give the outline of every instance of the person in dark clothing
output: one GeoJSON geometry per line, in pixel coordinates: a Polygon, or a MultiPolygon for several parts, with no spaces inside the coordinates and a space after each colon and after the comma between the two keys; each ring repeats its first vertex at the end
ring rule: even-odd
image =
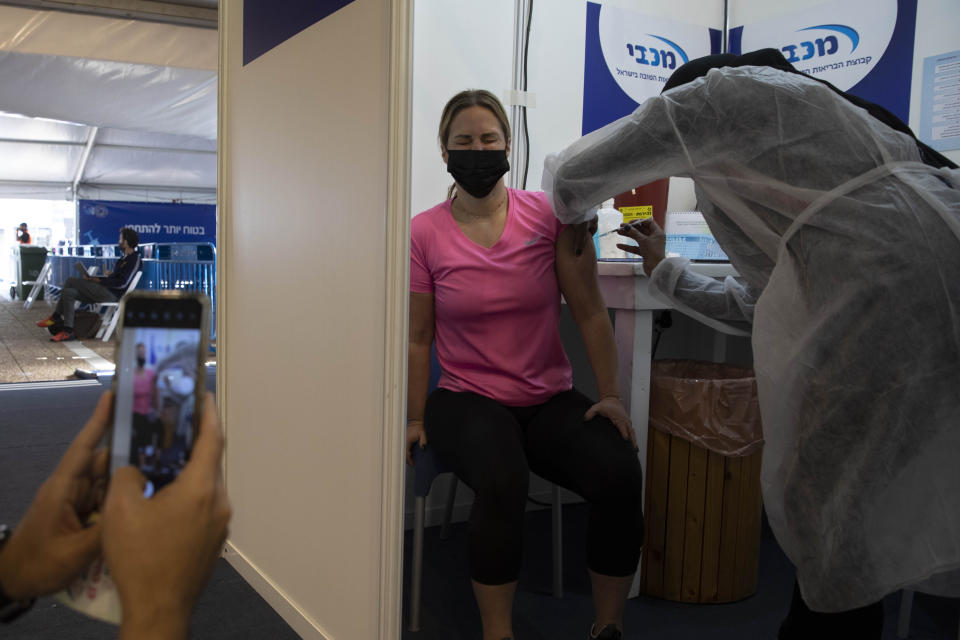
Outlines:
{"type": "Polygon", "coordinates": [[[28,230],[27,223],[23,222],[25,223],[21,223],[17,229],[17,241],[21,244],[31,244],[31,236],[28,230]]]}
{"type": "Polygon", "coordinates": [[[74,319],[75,305],[77,301],[84,303],[115,302],[124,294],[130,282],[140,268],[140,259],[136,251],[139,241],[137,232],[130,228],[123,228],[120,233],[119,246],[124,255],[118,260],[113,271],[108,271],[106,276],[100,277],[88,276],[69,278],[65,282],[61,292],[61,297],[53,314],[47,318],[37,322],[37,326],[47,328],[61,321],[64,329],[52,337],[50,341],[59,342],[75,339],[74,328],[74,319]]]}

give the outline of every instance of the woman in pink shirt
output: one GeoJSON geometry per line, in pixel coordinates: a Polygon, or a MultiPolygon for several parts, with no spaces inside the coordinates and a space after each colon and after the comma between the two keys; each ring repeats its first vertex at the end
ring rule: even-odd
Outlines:
{"type": "Polygon", "coordinates": [[[476,494],[469,525],[471,575],[486,640],[512,639],[511,610],[521,562],[521,537],[530,470],[581,495],[592,505],[587,535],[587,558],[594,595],[595,617],[589,638],[621,638],[624,603],[638,562],[643,533],[641,472],[632,427],[620,397],[612,326],[598,286],[595,256],[591,242],[579,254],[575,249],[584,230],[559,224],[543,193],[508,189],[503,182],[510,142],[509,122],[499,101],[487,91],[473,90],[454,95],[443,110],[439,131],[441,155],[456,183],[450,199],[416,216],[412,222],[407,448],[429,444],[476,494]],[[597,403],[572,388],[572,373],[558,334],[562,293],[583,337],[601,396],[597,403]],[[430,351],[433,341],[442,373],[437,389],[428,395],[430,351]]]}
{"type": "Polygon", "coordinates": [[[155,413],[157,403],[156,370],[146,368],[146,349],[144,343],[136,343],[136,355],[137,365],[134,373],[133,396],[133,433],[130,455],[130,464],[137,465],[140,460],[139,452],[148,445],[156,444],[154,436],[161,432],[157,422],[152,414],[155,413]]]}

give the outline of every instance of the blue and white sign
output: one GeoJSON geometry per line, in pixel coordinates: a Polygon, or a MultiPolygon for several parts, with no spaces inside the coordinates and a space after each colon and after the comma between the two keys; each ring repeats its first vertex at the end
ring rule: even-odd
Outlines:
{"type": "Polygon", "coordinates": [[[116,245],[121,228],[129,227],[138,232],[140,244],[155,242],[178,243],[216,243],[216,205],[199,204],[150,203],[90,200],[79,200],[77,216],[78,234],[78,245],[116,245]]]}
{"type": "Polygon", "coordinates": [[[584,134],[607,124],[630,113],[648,98],[659,95],[674,70],[689,60],[719,52],[720,32],[703,26],[680,22],[636,12],[619,7],[587,2],[583,127],[584,134]]]}
{"type": "Polygon", "coordinates": [[[844,0],[844,2],[830,2],[733,29],[730,33],[730,52],[736,54],[770,47],[779,49],[791,64],[800,71],[831,83],[838,88],[882,105],[906,122],[908,117],[917,0],[844,0]]]}
{"type": "Polygon", "coordinates": [[[924,58],[920,124],[917,137],[938,151],[960,150],[960,50],[924,58]]]}

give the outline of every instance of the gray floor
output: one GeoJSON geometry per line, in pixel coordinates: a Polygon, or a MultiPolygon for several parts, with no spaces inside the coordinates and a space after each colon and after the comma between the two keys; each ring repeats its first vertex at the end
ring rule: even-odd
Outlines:
{"type": "MultiPolygon", "coordinates": [[[[95,382],[80,386],[37,389],[25,384],[20,390],[0,389],[0,523],[16,523],[28,507],[38,486],[55,467],[67,446],[92,410],[104,386],[95,382]]],[[[281,639],[298,637],[274,611],[240,576],[225,560],[220,560],[208,585],[196,608],[192,621],[191,637],[218,639],[281,639]]],[[[116,638],[116,627],[83,616],[49,598],[43,598],[27,613],[9,626],[0,627],[0,638],[39,640],[69,638],[84,639],[116,638]]]]}
{"type": "MultiPolygon", "coordinates": [[[[625,638],[632,640],[774,640],[789,607],[795,572],[765,524],[761,541],[759,583],[756,594],[740,602],[718,605],[683,604],[642,596],[628,601],[625,613],[625,638]]],[[[564,595],[561,600],[551,596],[550,517],[548,509],[527,514],[525,534],[525,566],[519,582],[514,616],[517,640],[584,640],[591,619],[592,606],[585,566],[584,539],[587,507],[581,504],[564,506],[564,595]]],[[[404,630],[403,640],[479,640],[479,618],[470,590],[466,551],[466,524],[453,525],[451,539],[440,541],[438,527],[426,529],[422,629],[418,634],[404,630]]],[[[916,594],[911,620],[909,640],[956,640],[958,636],[958,616],[960,601],[916,594]]],[[[885,600],[885,622],[883,640],[895,640],[900,594],[893,594],[885,600]]],[[[405,566],[405,580],[409,581],[409,566],[405,566]]],[[[410,558],[409,538],[405,558],[410,558]]]]}
{"type": "MultiPolygon", "coordinates": [[[[39,389],[24,386],[19,390],[0,389],[0,522],[15,523],[26,510],[39,483],[50,473],[85,418],[89,415],[103,387],[96,383],[82,386],[39,389]]],[[[762,540],[759,590],[752,598],[730,605],[687,605],[641,597],[628,602],[626,613],[627,639],[663,639],[772,640],[789,601],[794,572],[767,529],[762,540]]],[[[518,591],[515,611],[517,640],[576,640],[584,638],[592,613],[584,559],[583,540],[586,509],[581,505],[567,505],[564,518],[565,595],[559,601],[549,594],[550,566],[550,526],[548,510],[527,514],[525,566],[518,591]]],[[[452,539],[440,542],[437,527],[426,530],[422,630],[418,633],[403,632],[403,640],[478,640],[480,623],[470,589],[466,557],[466,525],[454,525],[452,539]]],[[[221,560],[194,613],[191,636],[195,638],[296,638],[296,634],[225,561],[221,560]]],[[[0,637],[22,639],[80,638],[85,639],[115,638],[115,628],[82,616],[48,599],[41,599],[31,611],[10,626],[0,627],[0,637]]],[[[911,640],[956,640],[958,625],[958,601],[919,595],[913,608],[911,640]]],[[[887,597],[884,640],[895,640],[899,594],[887,597]]],[[[410,532],[405,540],[405,585],[409,580],[410,532]]]]}
{"type": "Polygon", "coordinates": [[[63,343],[52,343],[48,330],[36,327],[35,322],[51,315],[52,309],[45,301],[36,301],[30,310],[25,309],[21,300],[12,301],[4,295],[0,295],[0,383],[11,383],[49,381],[60,381],[72,378],[76,369],[97,369],[97,363],[107,362],[112,363],[116,337],[106,342],[99,340],[86,340],[63,343]]]}

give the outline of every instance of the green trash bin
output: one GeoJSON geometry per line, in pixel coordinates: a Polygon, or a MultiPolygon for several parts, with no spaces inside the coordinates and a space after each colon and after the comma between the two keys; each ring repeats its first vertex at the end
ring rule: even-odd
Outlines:
{"type": "MultiPolygon", "coordinates": [[[[15,248],[15,282],[10,291],[11,299],[18,299],[25,300],[30,293],[34,284],[38,278],[46,260],[47,248],[28,245],[20,245],[15,248]]],[[[42,287],[36,299],[42,299],[43,293],[42,287]]]]}

